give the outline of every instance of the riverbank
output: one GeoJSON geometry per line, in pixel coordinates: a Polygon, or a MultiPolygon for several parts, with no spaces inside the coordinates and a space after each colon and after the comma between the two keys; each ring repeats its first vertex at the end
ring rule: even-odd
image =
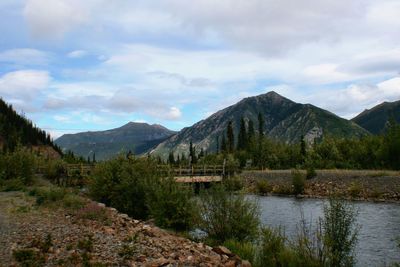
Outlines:
{"type": "Polygon", "coordinates": [[[233,266],[249,266],[248,262],[242,260],[223,247],[212,248],[202,243],[197,243],[189,240],[145,222],[132,219],[125,214],[121,214],[115,209],[106,207],[102,204],[85,199],[83,205],[79,196],[69,195],[62,202],[58,201],[44,205],[40,205],[35,197],[23,192],[0,192],[0,248],[0,266],[16,266],[28,262],[34,266],[233,266]]]}
{"type": "MultiPolygon", "coordinates": [[[[305,180],[304,193],[299,197],[314,198],[325,198],[334,195],[353,200],[385,202],[393,202],[400,203],[400,172],[396,171],[370,170],[316,170],[317,176],[311,179],[305,180]]],[[[285,195],[292,195],[292,175],[291,170],[266,170],[262,171],[245,171],[241,173],[246,188],[248,192],[259,194],[259,183],[265,183],[263,192],[260,194],[285,195]]],[[[300,171],[305,175],[306,171],[300,171]]]]}

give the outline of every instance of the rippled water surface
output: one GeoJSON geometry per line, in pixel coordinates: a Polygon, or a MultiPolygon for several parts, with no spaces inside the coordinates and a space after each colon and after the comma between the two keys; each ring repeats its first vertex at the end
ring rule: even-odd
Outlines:
{"type": "MultiPolygon", "coordinates": [[[[357,266],[384,266],[395,261],[400,261],[400,249],[397,248],[396,242],[396,238],[400,236],[400,204],[384,203],[358,202],[352,202],[359,213],[357,222],[361,227],[359,234],[359,242],[356,249],[357,257],[357,266]]],[[[261,217],[264,224],[271,226],[282,226],[289,237],[293,237],[297,231],[298,226],[301,219],[301,211],[303,211],[304,217],[307,221],[315,221],[318,217],[322,216],[323,205],[325,200],[315,199],[298,199],[294,198],[269,196],[265,197],[253,196],[249,196],[257,199],[262,212],[261,217]]]]}

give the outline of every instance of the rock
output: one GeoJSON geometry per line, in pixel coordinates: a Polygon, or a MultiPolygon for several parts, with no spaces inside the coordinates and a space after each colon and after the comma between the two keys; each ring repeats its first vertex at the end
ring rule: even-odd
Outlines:
{"type": "Polygon", "coordinates": [[[103,203],[97,203],[98,206],[104,208],[107,206],[103,203]]]}
{"type": "Polygon", "coordinates": [[[215,247],[214,246],[213,251],[221,255],[225,255],[229,256],[229,257],[234,255],[229,249],[223,246],[217,246],[219,247],[215,247]]]}
{"type": "Polygon", "coordinates": [[[236,262],[232,260],[228,261],[227,264],[226,262],[224,266],[227,267],[235,267],[236,266],[236,262]]]}
{"type": "Polygon", "coordinates": [[[242,260],[240,266],[243,267],[251,267],[251,263],[250,262],[246,260],[242,260]]]}

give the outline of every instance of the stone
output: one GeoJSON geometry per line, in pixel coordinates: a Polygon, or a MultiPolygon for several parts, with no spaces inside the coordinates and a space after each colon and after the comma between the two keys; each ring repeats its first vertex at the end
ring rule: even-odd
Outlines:
{"type": "Polygon", "coordinates": [[[250,262],[246,260],[242,260],[240,266],[243,267],[251,267],[252,266],[250,262]]]}
{"type": "Polygon", "coordinates": [[[227,248],[223,246],[216,246],[218,247],[214,247],[213,250],[215,252],[221,255],[233,256],[234,254],[227,248]]]}

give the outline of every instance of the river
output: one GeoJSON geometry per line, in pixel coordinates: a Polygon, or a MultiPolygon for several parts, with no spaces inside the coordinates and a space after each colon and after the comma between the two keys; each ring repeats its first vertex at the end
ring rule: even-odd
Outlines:
{"type": "MultiPolygon", "coordinates": [[[[357,223],[361,226],[358,237],[359,239],[356,249],[357,266],[386,266],[395,261],[400,261],[400,249],[397,247],[396,238],[400,236],[400,204],[386,203],[358,202],[352,202],[358,211],[357,223]]],[[[261,196],[250,196],[258,201],[261,211],[262,224],[274,227],[282,226],[288,238],[293,238],[296,234],[301,218],[302,211],[303,212],[305,220],[315,222],[317,218],[323,216],[323,205],[326,200],[318,199],[298,199],[291,197],[261,196]]]]}

